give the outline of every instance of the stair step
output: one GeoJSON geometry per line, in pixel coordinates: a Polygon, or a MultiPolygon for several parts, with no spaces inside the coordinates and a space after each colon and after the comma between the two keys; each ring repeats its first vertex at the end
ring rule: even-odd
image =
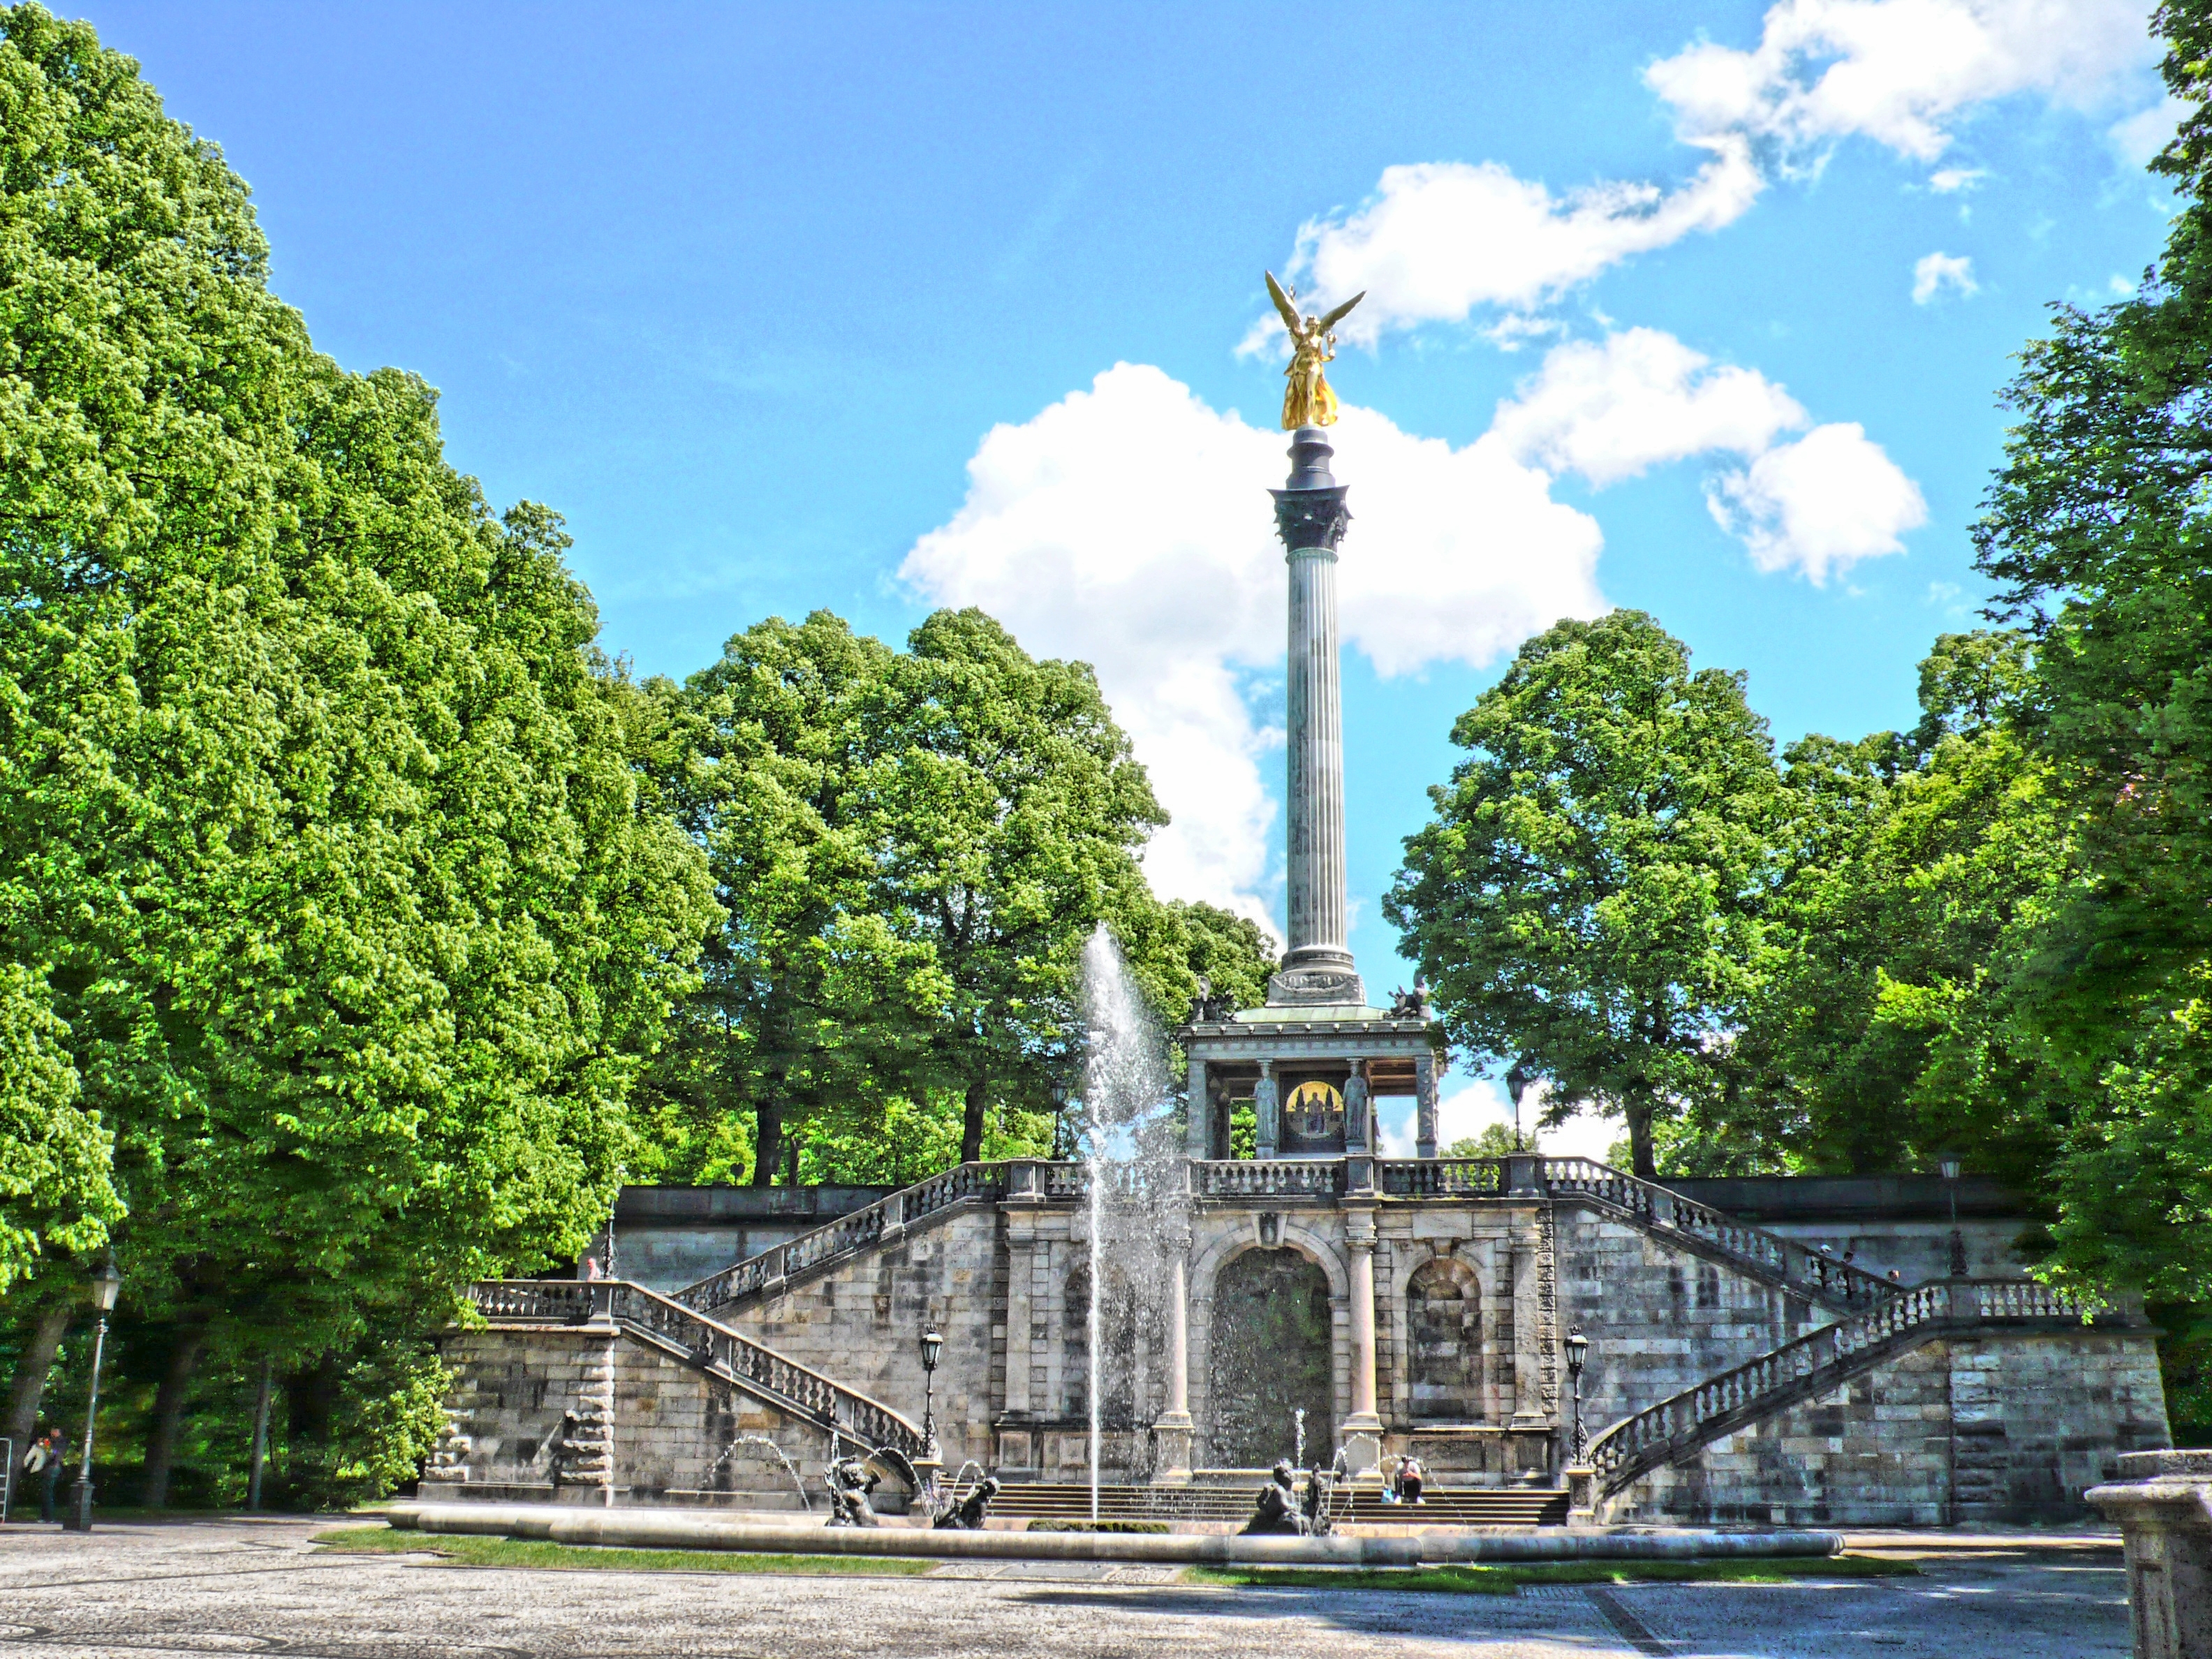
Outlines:
{"type": "MultiPolygon", "coordinates": [[[[1514,1487],[1431,1490],[1419,1506],[1385,1504],[1378,1492],[1363,1489],[1351,1494],[1351,1519],[1364,1522],[1491,1525],[1560,1524],[1566,1519],[1567,1493],[1562,1489],[1514,1487]]],[[[1257,1487],[1212,1486],[1164,1487],[1101,1486],[1097,1510],[1101,1520],[1242,1521],[1252,1514],[1257,1487]]],[[[1002,1487],[990,1512],[1006,1518],[1080,1520],[1091,1516],[1091,1492],[1088,1486],[1060,1483],[1011,1483],[1002,1487]]],[[[1341,1519],[1346,1499],[1340,1495],[1337,1511],[1341,1519]]]]}

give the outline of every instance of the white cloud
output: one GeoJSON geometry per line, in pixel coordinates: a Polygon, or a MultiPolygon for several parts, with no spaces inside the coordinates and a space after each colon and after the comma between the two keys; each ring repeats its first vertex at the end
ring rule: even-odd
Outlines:
{"type": "Polygon", "coordinates": [[[1962,297],[1975,295],[1979,288],[1972,273],[1972,259],[1966,256],[1952,256],[1934,251],[1915,262],[1911,296],[1916,305],[1929,305],[1946,287],[1954,289],[1962,297]]]}
{"type": "MultiPolygon", "coordinates": [[[[1382,173],[1374,198],[1350,215],[1310,221],[1302,228],[1289,271],[1329,304],[1364,289],[1367,298],[1340,329],[1348,341],[1370,343],[1386,329],[1464,319],[1479,306],[1526,312],[1579,286],[1625,258],[1670,245],[1693,231],[1717,231],[1747,210],[1763,185],[1746,144],[1724,138],[1711,142],[1712,157],[1687,184],[1670,193],[1647,183],[1605,182],[1556,196],[1541,182],[1522,179],[1499,163],[1435,162],[1390,167],[1382,173]]],[[[1243,349],[1273,349],[1280,327],[1268,317],[1247,337],[1243,349]]]]}
{"type": "Polygon", "coordinates": [[[1720,135],[1751,135],[1796,149],[1861,135],[1918,161],[1933,161],[1950,145],[1957,122],[1977,105],[2017,94],[2034,92],[2060,105],[2091,109],[2142,89],[2155,55],[2141,0],[1784,0],[1765,13],[1760,44],[1748,52],[1705,41],[1650,65],[1644,78],[1675,112],[1680,133],[1692,143],[1720,135]]]}
{"type": "Polygon", "coordinates": [[[2108,131],[2107,137],[2118,156],[2127,165],[2138,167],[2148,165],[2174,138],[2190,107],[2185,101],[2168,94],[2160,102],[2116,122],[2108,131]]]}
{"type": "Polygon", "coordinates": [[[1795,568],[1817,585],[1861,560],[1903,551],[1901,533],[1926,521],[1926,504],[1917,487],[1855,422],[1821,425],[1794,442],[1765,452],[1743,470],[1720,477],[1708,489],[1708,505],[1717,522],[1745,541],[1756,567],[1765,572],[1795,568]]]}
{"type": "Polygon", "coordinates": [[[1983,168],[1948,167],[1938,170],[1930,175],[1928,182],[1931,189],[1939,193],[1948,193],[1973,189],[1987,173],[1983,168]]]}
{"type": "MultiPolygon", "coordinates": [[[[1644,80],[1674,112],[1678,137],[1709,155],[1692,179],[1670,191],[1650,182],[1604,181],[1559,193],[1496,162],[1430,161],[1386,167],[1370,200],[1304,223],[1285,270],[1317,305],[1332,305],[1364,289],[1368,297],[1340,331],[1349,343],[1370,344],[1387,331],[1465,320],[1484,309],[1506,313],[1487,331],[1509,349],[1530,330],[1524,314],[1553,302],[1622,261],[1731,224],[1754,204],[1771,167],[1856,134],[1931,165],[1950,147],[1957,125],[1985,102],[2023,93],[2084,110],[2148,97],[2154,52],[2141,0],[1783,0],[1765,12],[1760,44],[1748,51],[1705,41],[1650,65],[1644,80]]],[[[2173,125],[2160,106],[2113,127],[2114,143],[2132,154],[2173,125]]],[[[1280,331],[1272,315],[1255,323],[1238,349],[1248,353],[1280,350],[1280,331]]],[[[1954,165],[1933,172],[1929,186],[1945,193],[1972,185],[1982,170],[1954,165]]]]}
{"type": "Polygon", "coordinates": [[[1748,456],[1763,453],[1778,433],[1806,426],[1808,415],[1788,392],[1753,369],[1717,366],[1672,336],[1647,327],[1610,334],[1603,342],[1561,344],[1547,354],[1540,370],[1498,407],[1492,428],[1517,456],[1556,472],[1573,471],[1598,488],[1637,476],[1652,465],[1716,450],[1748,456]]]}
{"type": "MultiPolygon", "coordinates": [[[[1280,733],[1260,726],[1243,694],[1249,672],[1280,663],[1286,626],[1283,562],[1266,492],[1286,472],[1286,436],[1212,410],[1157,368],[1121,363],[1025,423],[994,427],[969,462],[969,495],[952,520],[915,544],[901,575],[934,603],[981,605],[1011,628],[1032,653],[1089,660],[1175,821],[1148,849],[1146,872],[1163,895],[1212,899],[1261,916],[1273,811],[1261,767],[1280,733]]],[[[1338,572],[1344,638],[1389,675],[1446,659],[1484,663],[1565,615],[1593,616],[1606,608],[1594,577],[1601,535],[1589,516],[1549,499],[1547,479],[1491,435],[1462,449],[1406,434],[1374,411],[1347,407],[1333,434],[1354,518],[1338,572]]]]}

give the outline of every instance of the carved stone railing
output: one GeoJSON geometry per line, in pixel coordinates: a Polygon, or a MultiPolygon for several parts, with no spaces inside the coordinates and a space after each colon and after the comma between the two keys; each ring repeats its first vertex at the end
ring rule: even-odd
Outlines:
{"type": "Polygon", "coordinates": [[[1505,1161],[1494,1158],[1437,1158],[1382,1161],[1379,1166],[1382,1191],[1388,1195],[1417,1197],[1496,1196],[1505,1190],[1505,1161]]]}
{"type": "Polygon", "coordinates": [[[1335,1158],[1194,1161],[1192,1165],[1192,1193],[1200,1198],[1302,1196],[1334,1196],[1345,1189],[1345,1162],[1335,1158]]]}
{"type": "Polygon", "coordinates": [[[1650,1228],[1678,1233],[1765,1277],[1774,1279],[1835,1312],[1872,1307],[1898,1295],[1900,1287],[1884,1278],[1737,1219],[1656,1184],[1586,1158],[1545,1158],[1507,1160],[1508,1164],[1540,1164],[1541,1189],[1553,1198],[1569,1195],[1588,1198],[1650,1228]]]}
{"type": "Polygon", "coordinates": [[[672,1299],[693,1310],[706,1313],[781,1287],[794,1277],[811,1273],[871,1248],[939,1211],[970,1200],[997,1200],[1007,1194],[1008,1164],[1000,1162],[963,1164],[890,1194],[871,1205],[743,1261],[672,1293],[672,1299]]]}
{"type": "Polygon", "coordinates": [[[1587,1455],[1601,1496],[1610,1496],[1657,1468],[1679,1461],[1703,1446],[1809,1398],[1818,1397],[1896,1354],[1950,1332],[1991,1325],[2078,1323],[2097,1308],[2070,1293],[2024,1279],[1933,1281],[1890,1296],[1868,1313],[1838,1321],[1686,1389],[1606,1428],[1590,1443],[1587,1455]]]}
{"type": "Polygon", "coordinates": [[[593,1281],[490,1281],[471,1285],[470,1298],[488,1321],[583,1323],[597,1319],[651,1338],[708,1373],[748,1386],[792,1413],[876,1447],[894,1446],[911,1457],[922,1455],[921,1430],[890,1407],[772,1351],[688,1307],[625,1280],[593,1281]]]}

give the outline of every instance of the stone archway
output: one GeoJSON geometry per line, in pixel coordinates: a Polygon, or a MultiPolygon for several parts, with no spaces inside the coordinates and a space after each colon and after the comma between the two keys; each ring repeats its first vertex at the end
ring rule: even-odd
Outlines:
{"type": "Polygon", "coordinates": [[[1407,1281],[1405,1301],[1408,1354],[1409,1415],[1416,1420],[1468,1422],[1480,1416],[1479,1380],[1481,1350],[1480,1306],[1476,1278],[1466,1265],[1445,1256],[1423,1262],[1407,1281]]]}
{"type": "Polygon", "coordinates": [[[1207,1458],[1216,1467],[1263,1468],[1293,1452],[1295,1411],[1305,1409],[1305,1445],[1309,1458],[1328,1455],[1334,1446],[1332,1322],[1328,1279],[1322,1267],[1295,1249],[1261,1249],[1241,1252],[1220,1271],[1212,1291],[1207,1365],[1207,1458]]]}

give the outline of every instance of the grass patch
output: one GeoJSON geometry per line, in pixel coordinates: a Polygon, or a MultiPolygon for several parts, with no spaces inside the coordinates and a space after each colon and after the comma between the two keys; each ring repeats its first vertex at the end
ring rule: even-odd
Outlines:
{"type": "Polygon", "coordinates": [[[826,1575],[910,1576],[927,1572],[939,1563],[931,1559],[749,1553],[731,1552],[583,1546],[471,1534],[433,1534],[375,1525],[339,1528],[314,1534],[312,1542],[335,1551],[358,1553],[428,1553],[466,1565],[571,1570],[703,1571],[826,1575]]]}
{"type": "Polygon", "coordinates": [[[1031,1521],[1026,1530],[1031,1533],[1077,1533],[1133,1534],[1166,1534],[1171,1532],[1171,1525],[1164,1522],[1109,1519],[1094,1522],[1085,1520],[1057,1520],[1031,1521]]]}
{"type": "Polygon", "coordinates": [[[1765,1558],[1700,1560],[1595,1561],[1486,1565],[1458,1564],[1413,1568],[1346,1569],[1194,1566],[1185,1571],[1185,1582],[1223,1586],[1369,1589],[1435,1593],[1510,1595],[1523,1584],[1627,1583],[1644,1582],[1782,1583],[1810,1578],[1862,1578],[1917,1575],[1916,1563],[1874,1557],[1846,1555],[1829,1558],[1765,1558]]]}

